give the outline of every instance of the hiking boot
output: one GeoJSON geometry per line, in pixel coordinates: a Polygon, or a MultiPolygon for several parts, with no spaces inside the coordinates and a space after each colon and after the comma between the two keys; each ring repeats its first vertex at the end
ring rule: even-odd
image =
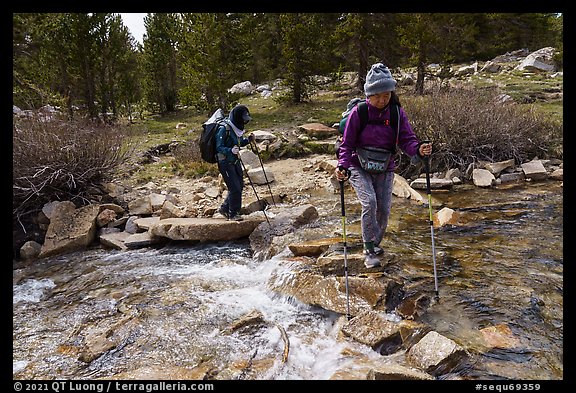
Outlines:
{"type": "Polygon", "coordinates": [[[241,215],[237,214],[235,215],[234,215],[228,218],[228,220],[233,221],[243,221],[243,217],[241,215]]]}
{"type": "Polygon", "coordinates": [[[375,253],[371,252],[368,252],[365,257],[364,264],[366,268],[371,268],[380,267],[381,265],[380,261],[378,257],[375,253]]]}
{"type": "Polygon", "coordinates": [[[218,213],[219,213],[223,216],[228,219],[229,217],[229,212],[222,207],[220,207],[218,211],[218,213]]]}
{"type": "MultiPolygon", "coordinates": [[[[375,246],[374,249],[374,254],[376,255],[380,255],[384,253],[384,250],[382,248],[375,246]]],[[[370,251],[365,249],[364,252],[364,254],[369,254],[370,252],[370,251]]]]}

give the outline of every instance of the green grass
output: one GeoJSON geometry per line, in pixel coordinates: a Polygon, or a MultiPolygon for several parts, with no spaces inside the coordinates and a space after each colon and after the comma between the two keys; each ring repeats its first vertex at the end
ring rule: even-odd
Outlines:
{"type": "Polygon", "coordinates": [[[538,103],[535,103],[535,106],[543,113],[550,116],[553,119],[562,123],[563,123],[563,100],[555,100],[551,101],[538,103]]]}
{"type": "Polygon", "coordinates": [[[163,178],[172,177],[173,174],[170,169],[170,166],[167,162],[163,161],[161,162],[153,163],[141,166],[132,176],[133,180],[138,184],[142,184],[159,179],[163,178]]]}
{"type": "Polygon", "coordinates": [[[529,103],[537,110],[545,114],[549,115],[555,120],[563,122],[563,98],[543,100],[542,97],[563,91],[563,76],[552,78],[545,73],[527,73],[520,71],[511,71],[490,75],[483,75],[482,77],[472,76],[471,81],[476,87],[485,88],[491,87],[496,85],[500,91],[511,96],[517,102],[521,102],[527,98],[531,98],[529,103]]]}
{"type": "Polygon", "coordinates": [[[207,119],[205,115],[190,109],[181,109],[162,115],[157,114],[146,117],[145,120],[137,122],[136,126],[140,129],[134,140],[141,145],[144,150],[155,146],[173,141],[182,141],[190,139],[189,131],[192,130],[197,133],[201,128],[201,124],[207,119]],[[185,123],[185,127],[177,129],[176,126],[181,123],[185,123]]]}
{"type": "Polygon", "coordinates": [[[280,103],[275,99],[271,97],[267,98],[263,98],[258,94],[244,98],[240,103],[246,105],[252,114],[253,120],[248,126],[252,129],[264,129],[268,130],[294,128],[305,123],[312,122],[318,122],[330,126],[334,123],[340,120],[341,114],[349,99],[348,97],[338,97],[337,93],[328,92],[323,94],[314,96],[312,100],[298,104],[280,103]]]}

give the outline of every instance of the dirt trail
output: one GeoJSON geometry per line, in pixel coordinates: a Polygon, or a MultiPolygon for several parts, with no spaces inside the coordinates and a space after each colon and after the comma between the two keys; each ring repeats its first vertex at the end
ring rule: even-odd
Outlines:
{"type": "MultiPolygon", "coordinates": [[[[274,182],[270,184],[275,193],[281,191],[285,193],[297,193],[300,191],[318,187],[324,187],[329,184],[331,174],[318,168],[318,164],[323,161],[333,159],[330,155],[313,155],[301,158],[274,159],[264,163],[265,168],[268,167],[273,173],[275,178],[274,182]]],[[[262,188],[268,186],[258,186],[262,188]]]]}

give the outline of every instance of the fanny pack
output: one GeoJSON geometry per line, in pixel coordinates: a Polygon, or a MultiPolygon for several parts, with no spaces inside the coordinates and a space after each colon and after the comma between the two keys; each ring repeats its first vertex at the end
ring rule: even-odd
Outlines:
{"type": "Polygon", "coordinates": [[[366,147],[364,148],[357,148],[356,151],[358,158],[362,168],[366,171],[372,174],[376,174],[385,172],[388,168],[389,162],[394,153],[394,152],[385,149],[373,147],[366,147]]]}

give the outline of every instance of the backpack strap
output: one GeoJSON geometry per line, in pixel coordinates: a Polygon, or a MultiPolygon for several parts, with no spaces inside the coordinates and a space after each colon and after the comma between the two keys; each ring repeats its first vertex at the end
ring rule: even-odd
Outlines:
{"type": "Polygon", "coordinates": [[[398,146],[399,140],[399,133],[400,129],[399,120],[400,116],[399,109],[402,106],[398,96],[394,90],[391,94],[390,111],[391,109],[391,126],[395,128],[397,132],[396,139],[396,151],[398,146]]]}
{"type": "Polygon", "coordinates": [[[399,105],[397,104],[391,104],[390,108],[391,124],[392,127],[396,128],[397,133],[396,138],[395,150],[397,150],[397,148],[399,141],[399,127],[400,129],[399,120],[399,105]]]}
{"type": "Polygon", "coordinates": [[[223,125],[226,131],[225,141],[226,143],[230,136],[230,134],[231,126],[223,119],[221,119],[217,121],[218,127],[223,125]]]}
{"type": "Polygon", "coordinates": [[[357,104],[358,108],[358,112],[360,119],[360,132],[363,130],[368,123],[368,107],[367,102],[363,101],[357,104]]]}

